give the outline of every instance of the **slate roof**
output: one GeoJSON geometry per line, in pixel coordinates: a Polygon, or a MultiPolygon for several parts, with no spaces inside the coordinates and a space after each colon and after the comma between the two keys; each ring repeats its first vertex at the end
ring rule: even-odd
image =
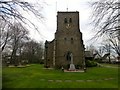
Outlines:
{"type": "Polygon", "coordinates": [[[85,57],[93,57],[93,54],[89,51],[85,51],[85,57]]]}

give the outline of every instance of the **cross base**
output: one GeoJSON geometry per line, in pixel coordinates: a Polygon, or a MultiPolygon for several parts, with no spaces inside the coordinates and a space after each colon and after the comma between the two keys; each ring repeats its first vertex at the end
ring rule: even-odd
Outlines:
{"type": "Polygon", "coordinates": [[[69,70],[72,71],[76,70],[75,67],[75,65],[74,64],[70,64],[70,66],[69,70]]]}

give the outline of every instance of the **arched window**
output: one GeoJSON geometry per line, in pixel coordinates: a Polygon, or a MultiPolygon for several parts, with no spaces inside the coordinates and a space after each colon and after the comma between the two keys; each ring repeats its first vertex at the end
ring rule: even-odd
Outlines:
{"type": "Polygon", "coordinates": [[[74,42],[72,37],[71,40],[71,44],[75,43],[74,42]]]}
{"type": "Polygon", "coordinates": [[[65,42],[67,39],[68,38],[64,38],[65,42]]]}
{"type": "Polygon", "coordinates": [[[71,52],[69,51],[68,50],[66,57],[66,58],[69,62],[71,59],[71,55],[70,57],[71,52]]]}
{"type": "Polygon", "coordinates": [[[66,44],[67,40],[66,36],[64,39],[64,43],[66,44]]]}
{"type": "Polygon", "coordinates": [[[65,18],[64,21],[64,23],[67,23],[67,18],[65,18]]]}
{"type": "Polygon", "coordinates": [[[69,22],[72,23],[72,18],[71,19],[70,17],[69,22]]]}

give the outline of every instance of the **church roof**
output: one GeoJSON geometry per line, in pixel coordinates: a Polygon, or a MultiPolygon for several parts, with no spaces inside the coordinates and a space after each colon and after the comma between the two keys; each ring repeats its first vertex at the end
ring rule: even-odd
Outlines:
{"type": "Polygon", "coordinates": [[[89,51],[85,51],[85,57],[93,57],[93,54],[89,51]]]}
{"type": "Polygon", "coordinates": [[[79,11],[59,11],[56,13],[79,13],[79,11]]]}

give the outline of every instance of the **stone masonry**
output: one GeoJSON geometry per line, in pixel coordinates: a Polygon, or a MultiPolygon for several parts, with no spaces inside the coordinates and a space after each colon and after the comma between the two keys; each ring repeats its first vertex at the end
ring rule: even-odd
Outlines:
{"type": "Polygon", "coordinates": [[[51,42],[47,41],[45,43],[45,67],[50,68],[48,67],[52,68],[54,67],[59,68],[64,67],[62,68],[68,69],[70,66],[71,59],[70,55],[72,52],[73,58],[73,63],[75,66],[75,68],[83,68],[85,65],[85,55],[84,50],[85,52],[82,38],[82,33],[80,32],[79,23],[79,12],[75,11],[77,12],[57,12],[57,29],[55,33],[55,39],[52,41],[51,42]]]}

